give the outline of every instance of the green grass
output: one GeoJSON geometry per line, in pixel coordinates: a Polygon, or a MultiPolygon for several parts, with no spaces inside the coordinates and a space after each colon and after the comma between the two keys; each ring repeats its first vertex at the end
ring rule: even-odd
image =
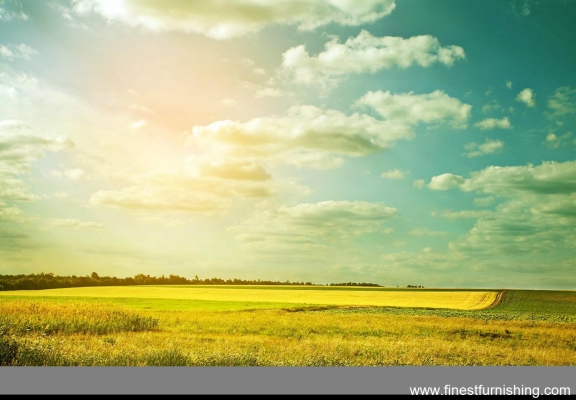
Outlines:
{"type": "Polygon", "coordinates": [[[492,320],[508,321],[512,320],[555,323],[576,323],[576,291],[510,290],[506,290],[502,301],[497,307],[480,310],[457,310],[375,307],[339,308],[320,312],[335,314],[375,314],[426,316],[436,316],[448,318],[459,317],[472,318],[485,321],[492,320]]]}
{"type": "Polygon", "coordinates": [[[576,292],[572,291],[549,291],[527,290],[511,290],[506,292],[502,302],[494,311],[498,312],[519,313],[551,314],[576,316],[576,292]]]}

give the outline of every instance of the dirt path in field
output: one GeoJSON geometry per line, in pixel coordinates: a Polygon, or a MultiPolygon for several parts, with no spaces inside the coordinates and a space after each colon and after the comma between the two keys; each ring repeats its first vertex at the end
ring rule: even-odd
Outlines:
{"type": "Polygon", "coordinates": [[[502,301],[504,296],[507,291],[508,290],[504,290],[500,292],[499,292],[496,297],[493,303],[487,307],[485,308],[487,309],[491,309],[497,307],[502,301]]]}

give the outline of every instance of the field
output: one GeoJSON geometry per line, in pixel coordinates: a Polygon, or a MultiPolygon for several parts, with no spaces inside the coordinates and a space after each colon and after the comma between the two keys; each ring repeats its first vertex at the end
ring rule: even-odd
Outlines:
{"type": "Polygon", "coordinates": [[[576,292],[531,291],[399,289],[365,287],[245,286],[133,286],[129,287],[102,287],[0,292],[0,365],[145,366],[370,366],[406,365],[576,365],[576,292]]]}

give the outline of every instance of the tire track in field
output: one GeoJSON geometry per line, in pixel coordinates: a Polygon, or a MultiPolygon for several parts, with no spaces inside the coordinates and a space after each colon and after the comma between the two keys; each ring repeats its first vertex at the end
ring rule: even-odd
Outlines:
{"type": "Polygon", "coordinates": [[[499,291],[493,303],[489,305],[486,309],[491,309],[495,308],[500,305],[503,300],[505,293],[506,295],[507,290],[499,291]]]}
{"type": "Polygon", "coordinates": [[[473,306],[468,309],[473,310],[484,310],[494,308],[498,306],[502,301],[505,290],[497,293],[493,301],[487,305],[484,305],[489,301],[491,296],[492,297],[494,292],[487,292],[483,293],[481,297],[476,302],[473,306]]]}

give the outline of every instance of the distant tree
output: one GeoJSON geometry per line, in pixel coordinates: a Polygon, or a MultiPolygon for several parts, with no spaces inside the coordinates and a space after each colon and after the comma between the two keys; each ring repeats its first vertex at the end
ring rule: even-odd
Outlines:
{"type": "Polygon", "coordinates": [[[93,279],[98,280],[100,278],[98,274],[96,272],[92,272],[91,277],[93,279]]]}

